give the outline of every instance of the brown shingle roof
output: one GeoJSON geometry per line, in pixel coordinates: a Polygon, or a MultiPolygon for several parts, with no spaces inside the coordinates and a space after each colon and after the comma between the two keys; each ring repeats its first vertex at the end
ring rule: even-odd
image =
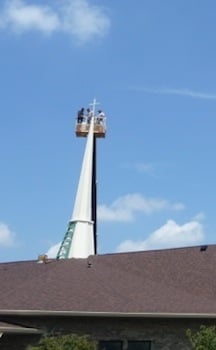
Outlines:
{"type": "Polygon", "coordinates": [[[51,260],[46,263],[39,264],[35,261],[0,263],[0,310],[33,310],[101,312],[162,313],[208,313],[216,314],[216,245],[211,245],[204,251],[200,251],[200,247],[194,247],[162,250],[112,254],[92,256],[86,259],[51,260]],[[91,267],[88,267],[88,262],[91,262],[91,267]]]}

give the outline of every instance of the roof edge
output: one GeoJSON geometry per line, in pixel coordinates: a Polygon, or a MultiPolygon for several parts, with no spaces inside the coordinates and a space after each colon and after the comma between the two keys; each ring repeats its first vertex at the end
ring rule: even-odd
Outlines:
{"type": "Polygon", "coordinates": [[[74,311],[62,311],[40,310],[0,310],[0,315],[5,316],[52,316],[73,317],[71,316],[78,317],[117,317],[128,318],[132,317],[145,318],[212,318],[212,319],[216,318],[216,313],[174,313],[152,312],[143,312],[138,313],[122,312],[96,312],[74,311]]]}

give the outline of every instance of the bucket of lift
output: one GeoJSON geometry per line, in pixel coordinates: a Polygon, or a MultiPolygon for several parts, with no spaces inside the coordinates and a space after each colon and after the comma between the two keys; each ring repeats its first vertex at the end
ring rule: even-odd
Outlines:
{"type": "MultiPolygon", "coordinates": [[[[105,138],[106,132],[106,118],[103,118],[103,120],[97,120],[96,116],[94,122],[94,135],[99,138],[105,138]]],[[[77,137],[85,137],[87,136],[89,131],[90,125],[87,121],[88,120],[84,120],[80,123],[76,122],[75,131],[77,137]]]]}

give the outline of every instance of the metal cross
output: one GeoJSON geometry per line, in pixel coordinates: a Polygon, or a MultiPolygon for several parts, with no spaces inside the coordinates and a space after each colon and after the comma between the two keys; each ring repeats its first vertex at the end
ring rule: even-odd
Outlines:
{"type": "Polygon", "coordinates": [[[100,104],[99,101],[98,103],[94,97],[93,102],[94,103],[90,103],[90,106],[92,106],[93,116],[95,116],[95,111],[96,105],[100,104]]]}

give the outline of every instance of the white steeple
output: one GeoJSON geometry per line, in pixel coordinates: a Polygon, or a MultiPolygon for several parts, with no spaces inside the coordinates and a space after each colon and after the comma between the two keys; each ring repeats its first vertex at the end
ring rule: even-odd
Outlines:
{"type": "Polygon", "coordinates": [[[93,223],[91,219],[92,181],[93,157],[93,149],[94,127],[94,118],[92,118],[90,124],[89,132],[87,138],[87,142],[84,155],[81,171],[74,207],[73,213],[64,239],[57,255],[57,259],[66,258],[85,258],[90,255],[94,254],[94,242],[93,223]]]}
{"type": "Polygon", "coordinates": [[[81,171],[72,217],[69,222],[67,230],[58,252],[57,259],[78,258],[86,258],[90,255],[96,254],[96,208],[96,137],[105,137],[106,130],[105,121],[105,117],[102,121],[95,117],[95,107],[97,103],[94,98],[92,105],[91,118],[85,117],[83,116],[82,121],[77,123],[76,130],[76,136],[87,136],[87,140],[81,171]]]}

